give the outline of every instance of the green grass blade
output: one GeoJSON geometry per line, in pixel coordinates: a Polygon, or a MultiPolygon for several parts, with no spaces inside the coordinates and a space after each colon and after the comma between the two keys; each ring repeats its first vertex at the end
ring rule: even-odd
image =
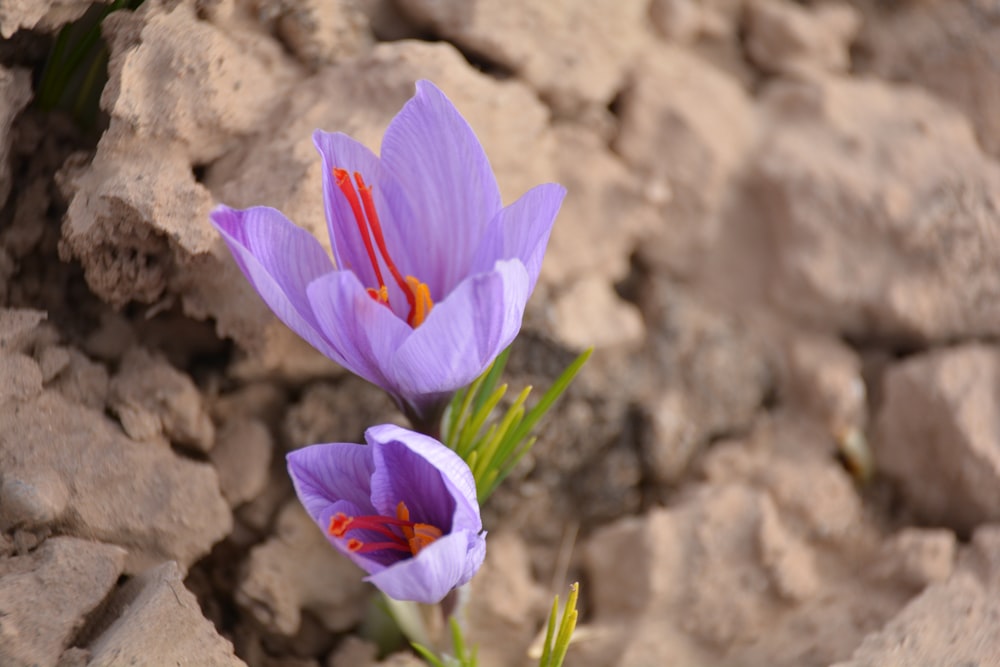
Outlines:
{"type": "Polygon", "coordinates": [[[555,595],[550,614],[548,619],[546,633],[543,645],[543,651],[539,661],[539,667],[550,667],[552,656],[552,645],[555,632],[559,607],[559,596],[555,595]]]}
{"type": "Polygon", "coordinates": [[[472,415],[462,428],[455,450],[464,458],[465,453],[469,451],[476,440],[478,434],[496,406],[506,393],[508,385],[504,384],[496,388],[490,395],[472,415]]]}
{"type": "Polygon", "coordinates": [[[427,663],[433,667],[446,667],[446,665],[429,649],[417,643],[412,643],[411,646],[427,663]]]}
{"type": "Polygon", "coordinates": [[[474,411],[478,412],[482,407],[483,402],[488,395],[493,391],[504,371],[510,354],[510,346],[508,346],[494,361],[485,373],[479,396],[474,404],[474,411]]]}
{"type": "Polygon", "coordinates": [[[491,468],[502,468],[505,458],[504,449],[502,445],[506,440],[511,429],[521,422],[524,414],[524,404],[531,391],[530,385],[522,391],[501,420],[498,425],[494,425],[492,432],[482,439],[476,449],[481,455],[479,462],[479,470],[475,471],[477,478],[491,468]]]}
{"type": "Polygon", "coordinates": [[[594,351],[592,347],[582,353],[566,368],[544,394],[539,401],[527,414],[512,437],[518,442],[528,435],[532,429],[541,418],[552,406],[565,391],[594,351]]]}
{"type": "Polygon", "coordinates": [[[490,481],[490,485],[486,487],[486,492],[482,498],[488,498],[504,479],[511,473],[521,460],[532,448],[537,440],[537,437],[531,436],[519,449],[515,455],[507,458],[505,464],[502,468],[494,469],[490,481]]]}

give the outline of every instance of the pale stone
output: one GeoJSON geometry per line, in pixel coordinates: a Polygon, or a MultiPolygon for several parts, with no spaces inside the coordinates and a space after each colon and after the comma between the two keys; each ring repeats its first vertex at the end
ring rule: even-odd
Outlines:
{"type": "Polygon", "coordinates": [[[18,497],[36,500],[0,504],[0,525],[5,530],[20,526],[38,527],[59,526],[60,532],[120,545],[129,551],[125,571],[135,572],[165,558],[175,558],[186,567],[208,552],[213,544],[231,531],[232,518],[218,488],[217,476],[210,466],[177,457],[170,449],[126,439],[118,425],[99,412],[71,402],[56,392],[46,391],[27,402],[13,401],[0,406],[0,488],[5,494],[19,488],[18,497]]]}
{"type": "Polygon", "coordinates": [[[120,664],[145,664],[154,656],[158,664],[216,667],[246,667],[245,663],[234,655],[232,643],[218,634],[212,623],[204,617],[195,596],[185,587],[181,570],[175,562],[166,562],[135,577],[116,593],[110,607],[120,613],[88,646],[91,656],[88,667],[113,667],[120,664]]]}
{"type": "Polygon", "coordinates": [[[1000,263],[1000,240],[994,214],[1000,207],[1000,167],[981,153],[966,118],[919,90],[863,80],[822,77],[807,82],[774,84],[763,97],[765,137],[749,169],[748,198],[740,215],[744,223],[757,217],[763,227],[759,232],[772,243],[765,278],[772,305],[818,328],[865,339],[879,338],[911,343],[1000,334],[1000,288],[994,268],[1000,263]]]}
{"type": "Polygon", "coordinates": [[[83,626],[89,613],[98,606],[115,584],[122,571],[126,552],[119,547],[63,536],[48,539],[32,553],[5,559],[0,558],[0,662],[6,667],[54,667],[62,654],[83,626]]]}
{"type": "Polygon", "coordinates": [[[363,581],[364,573],[330,544],[323,532],[308,515],[297,500],[291,500],[279,514],[274,536],[251,551],[246,563],[245,574],[236,591],[236,599],[256,620],[271,632],[293,637],[300,628],[303,610],[313,614],[328,630],[339,631],[351,627],[361,620],[371,588],[363,581]]]}
{"type": "Polygon", "coordinates": [[[553,334],[564,344],[573,349],[581,350],[592,346],[596,348],[633,345],[641,341],[646,333],[641,316],[635,306],[620,299],[607,282],[598,278],[586,278],[574,284],[564,293],[555,298],[553,306],[553,334]]]}
{"type": "Polygon", "coordinates": [[[1000,403],[1000,350],[986,345],[967,345],[913,357],[888,369],[884,379],[882,406],[877,417],[875,450],[877,468],[897,483],[909,506],[926,520],[966,531],[983,522],[1000,520],[1000,421],[997,417],[997,407],[1000,403]]]}
{"type": "Polygon", "coordinates": [[[849,5],[838,2],[828,2],[812,7],[806,7],[784,0],[752,0],[748,5],[747,30],[747,51],[756,64],[767,71],[790,75],[806,75],[819,71],[846,72],[851,64],[849,48],[861,25],[860,12],[849,5]]]}
{"type": "Polygon", "coordinates": [[[215,428],[202,402],[201,395],[191,379],[171,366],[166,360],[156,356],[141,348],[133,348],[124,355],[119,370],[110,385],[110,407],[119,417],[127,433],[135,440],[152,439],[162,434],[177,444],[192,447],[202,452],[209,452],[215,443],[215,428]]]}
{"type": "Polygon", "coordinates": [[[590,0],[586,3],[564,0],[546,2],[499,0],[402,0],[401,6],[417,20],[431,26],[444,36],[467,49],[516,72],[535,87],[559,109],[571,110],[587,104],[608,104],[624,79],[626,66],[646,40],[644,21],[647,2],[643,0],[590,0]]]}

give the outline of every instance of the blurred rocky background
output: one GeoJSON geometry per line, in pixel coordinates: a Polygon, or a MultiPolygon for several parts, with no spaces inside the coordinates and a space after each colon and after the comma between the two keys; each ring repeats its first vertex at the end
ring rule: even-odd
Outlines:
{"type": "Polygon", "coordinates": [[[1000,648],[1000,7],[990,0],[155,0],[107,3],[73,0],[0,0],[0,665],[56,667],[126,664],[321,667],[421,664],[409,653],[380,657],[372,638],[371,590],[300,509],[283,468],[285,451],[319,441],[359,441],[366,425],[403,419],[384,396],[323,358],[279,324],[244,281],[206,218],[214,204],[275,206],[326,242],[314,128],[350,133],[377,150],[382,130],[424,77],[441,86],[479,134],[509,203],[540,181],[561,181],[569,190],[510,368],[512,384],[546,386],[582,348],[596,348],[588,367],[545,425],[539,445],[483,510],[490,535],[487,563],[474,581],[465,623],[485,667],[526,666],[553,595],[582,580],[583,618],[567,662],[573,666],[995,664],[1000,648]],[[60,103],[52,88],[55,53],[73,59],[69,31],[109,11],[82,79],[76,105],[60,103]]]}

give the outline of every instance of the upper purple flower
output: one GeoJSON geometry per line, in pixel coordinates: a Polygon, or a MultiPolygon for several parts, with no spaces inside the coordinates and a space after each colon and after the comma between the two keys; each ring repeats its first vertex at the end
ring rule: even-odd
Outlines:
{"type": "Polygon", "coordinates": [[[365,435],[368,445],[341,443],[313,445],[287,454],[288,468],[300,501],[334,546],[370,574],[366,579],[392,598],[433,604],[442,600],[452,589],[469,581],[482,564],[485,554],[485,542],[473,476],[467,464],[457,454],[433,438],[392,425],[370,427],[365,435]]]}
{"type": "Polygon", "coordinates": [[[487,158],[473,131],[442,92],[428,81],[418,81],[417,92],[386,128],[380,157],[347,135],[316,130],[313,139],[323,161],[323,192],[335,267],[318,242],[275,209],[260,206],[240,211],[220,205],[210,216],[246,277],[281,320],[328,357],[389,392],[417,423],[432,421],[453,392],[475,379],[518,334],[526,301],[536,283],[551,228],[566,191],[558,184],[539,185],[505,208],[487,158]]]}

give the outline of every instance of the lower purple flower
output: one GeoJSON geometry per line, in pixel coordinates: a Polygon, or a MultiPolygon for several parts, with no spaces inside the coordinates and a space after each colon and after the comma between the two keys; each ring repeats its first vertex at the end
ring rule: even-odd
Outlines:
{"type": "Polygon", "coordinates": [[[468,582],[483,563],[486,547],[473,475],[465,462],[456,453],[433,438],[389,424],[369,428],[364,435],[368,446],[349,443],[317,444],[289,453],[286,462],[298,496],[309,514],[326,533],[331,543],[370,575],[365,579],[394,599],[434,604],[441,601],[451,590],[468,582]]]}

